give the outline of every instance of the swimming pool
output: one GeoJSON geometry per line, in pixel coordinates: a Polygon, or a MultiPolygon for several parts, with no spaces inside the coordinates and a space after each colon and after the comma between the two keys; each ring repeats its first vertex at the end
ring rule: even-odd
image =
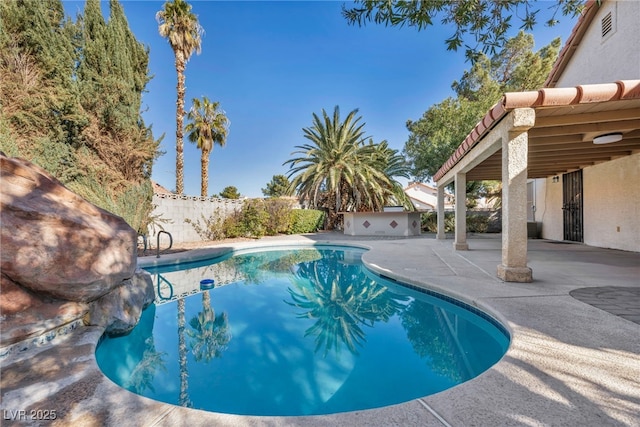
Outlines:
{"type": "Polygon", "coordinates": [[[477,376],[498,361],[508,349],[509,338],[505,329],[487,315],[457,301],[406,286],[374,274],[362,265],[361,257],[365,250],[351,247],[319,246],[283,249],[275,248],[237,253],[185,265],[150,268],[157,288],[157,302],[145,310],[138,326],[127,336],[103,338],[96,353],[99,366],[111,380],[130,391],[159,401],[216,412],[249,415],[319,415],[380,407],[400,403],[447,389],[477,376]],[[200,283],[206,288],[208,279],[215,279],[215,288],[202,291],[200,283]]]}

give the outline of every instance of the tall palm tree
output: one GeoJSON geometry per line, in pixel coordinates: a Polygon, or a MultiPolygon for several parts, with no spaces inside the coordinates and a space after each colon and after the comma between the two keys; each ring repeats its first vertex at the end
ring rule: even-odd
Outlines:
{"type": "Polygon", "coordinates": [[[185,317],[185,302],[184,298],[179,298],[177,302],[178,323],[178,342],[180,389],[179,396],[179,406],[191,407],[191,402],[189,398],[188,385],[188,374],[187,353],[188,355],[185,333],[185,326],[186,322],[185,317]]]}
{"type": "Polygon", "coordinates": [[[202,100],[195,98],[192,101],[192,106],[187,117],[190,122],[186,125],[185,129],[188,133],[188,137],[189,141],[196,144],[201,151],[201,196],[206,197],[208,194],[208,179],[209,157],[210,154],[216,144],[223,148],[225,144],[230,123],[223,110],[219,110],[219,102],[212,102],[206,97],[202,97],[202,100]]]}
{"type": "Polygon", "coordinates": [[[187,62],[193,53],[200,53],[203,30],[199,23],[196,15],[191,12],[191,6],[185,0],[175,0],[166,2],[156,16],[159,26],[159,32],[161,36],[167,38],[175,56],[175,66],[177,74],[176,128],[176,192],[181,195],[184,191],[183,128],[185,85],[185,77],[184,73],[187,62]]]}
{"type": "Polygon", "coordinates": [[[231,339],[227,316],[224,312],[217,316],[211,305],[209,290],[202,292],[202,311],[192,318],[189,324],[192,328],[187,331],[187,333],[191,339],[191,347],[195,360],[208,362],[214,358],[222,357],[223,353],[231,339]]]}
{"type": "Polygon", "coordinates": [[[314,113],[312,127],[303,129],[304,135],[311,143],[294,147],[299,149],[293,153],[303,155],[289,160],[284,163],[290,165],[289,177],[294,176],[291,184],[297,191],[299,195],[308,198],[313,206],[317,206],[321,191],[334,194],[334,211],[340,211],[342,199],[340,192],[343,182],[349,180],[356,156],[357,150],[362,141],[364,123],[358,124],[362,117],[354,118],[358,110],[353,110],[342,123],[340,119],[339,106],[334,109],[333,119],[322,109],[322,119],[314,113]]]}

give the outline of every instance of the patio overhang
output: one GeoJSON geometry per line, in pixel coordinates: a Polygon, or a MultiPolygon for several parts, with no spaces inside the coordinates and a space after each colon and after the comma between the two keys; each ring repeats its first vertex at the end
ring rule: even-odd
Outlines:
{"type": "MultiPolygon", "coordinates": [[[[640,80],[626,80],[607,84],[582,85],[568,88],[544,88],[537,91],[506,93],[498,103],[487,113],[434,176],[439,193],[449,183],[456,181],[456,185],[456,221],[455,249],[467,249],[464,212],[465,184],[471,180],[499,180],[503,182],[503,264],[498,267],[498,276],[507,281],[531,281],[531,273],[526,264],[526,179],[543,178],[569,172],[640,152],[640,80]],[[617,133],[617,141],[609,144],[594,144],[594,137],[617,133]]],[[[439,224],[438,238],[444,238],[444,224],[439,224]]],[[[444,212],[438,219],[444,218],[444,212]]]]}
{"type": "Polygon", "coordinates": [[[532,108],[535,112],[535,125],[528,131],[527,178],[543,178],[575,170],[635,153],[640,151],[640,80],[628,80],[607,84],[583,85],[570,88],[546,88],[538,91],[506,93],[500,102],[493,107],[477,125],[435,175],[434,180],[439,186],[451,183],[456,172],[465,172],[468,180],[502,180],[502,165],[501,145],[496,143],[496,132],[491,132],[511,111],[523,108],[532,108]],[[595,136],[617,132],[622,133],[622,139],[616,143],[599,145],[592,143],[595,136]]]}

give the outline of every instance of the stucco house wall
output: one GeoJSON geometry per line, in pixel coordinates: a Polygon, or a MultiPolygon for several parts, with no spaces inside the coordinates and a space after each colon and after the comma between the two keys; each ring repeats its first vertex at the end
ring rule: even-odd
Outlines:
{"type": "Polygon", "coordinates": [[[604,1],[601,6],[566,68],[558,80],[556,87],[568,87],[582,84],[607,83],[627,79],[637,79],[640,75],[640,33],[639,29],[640,13],[640,1],[604,1]],[[610,11],[612,19],[612,32],[602,37],[602,20],[610,11]]]}
{"type": "Polygon", "coordinates": [[[640,252],[640,153],[624,157],[594,166],[585,168],[583,172],[584,198],[584,243],[591,246],[620,249],[640,252]]]}
{"type": "MultiPolygon", "coordinates": [[[[423,211],[436,210],[437,208],[437,190],[436,188],[426,184],[417,182],[413,182],[406,187],[404,189],[405,194],[409,197],[417,210],[423,211]]],[[[454,200],[453,195],[445,192],[445,209],[452,209],[454,200]]]]}
{"type": "Polygon", "coordinates": [[[536,209],[535,214],[535,222],[542,222],[542,238],[552,240],[563,240],[563,222],[562,201],[562,182],[553,183],[551,176],[549,178],[536,180],[536,184],[535,205],[536,209]]]}
{"type": "MultiPolygon", "coordinates": [[[[640,165],[640,152],[629,156],[583,168],[583,209],[584,243],[588,245],[640,252],[640,165]]],[[[569,87],[584,84],[611,83],[622,79],[640,79],[640,1],[612,1],[603,2],[554,87],[569,87]],[[602,37],[602,19],[611,12],[612,32],[602,37]]],[[[542,221],[542,238],[554,240],[563,240],[562,179],[554,184],[551,177],[536,180],[535,204],[536,208],[536,221],[542,221]]]]}

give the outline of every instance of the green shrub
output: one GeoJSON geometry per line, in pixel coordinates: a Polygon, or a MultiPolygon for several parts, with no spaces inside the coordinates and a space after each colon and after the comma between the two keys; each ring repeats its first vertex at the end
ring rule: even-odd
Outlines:
{"type": "Polygon", "coordinates": [[[201,220],[184,219],[189,223],[203,240],[220,240],[226,238],[248,237],[259,238],[267,235],[309,233],[317,231],[322,228],[325,217],[324,211],[292,209],[289,201],[285,199],[277,199],[254,199],[246,201],[242,208],[225,217],[217,210],[211,217],[207,218],[203,215],[201,220]]]}
{"type": "Polygon", "coordinates": [[[4,115],[0,115],[0,151],[4,152],[5,155],[9,157],[25,157],[21,154],[19,146],[16,142],[14,136],[12,136],[10,130],[8,121],[4,115]]]}
{"type": "Polygon", "coordinates": [[[426,212],[421,214],[421,232],[437,232],[437,214],[434,212],[426,212]]]}
{"type": "Polygon", "coordinates": [[[225,238],[224,226],[224,221],[219,209],[216,209],[215,213],[207,219],[204,215],[201,216],[203,224],[201,224],[199,220],[194,221],[188,218],[184,220],[187,223],[191,224],[194,229],[201,239],[206,241],[221,240],[225,238]]]}
{"type": "MultiPolygon", "coordinates": [[[[468,215],[466,220],[467,230],[469,232],[486,233],[489,227],[489,217],[482,215],[468,215]]],[[[436,233],[437,231],[437,212],[426,212],[421,215],[421,226],[422,231],[436,233]]],[[[445,232],[455,232],[455,216],[454,212],[445,212],[445,232]]]]}
{"type": "Polygon", "coordinates": [[[479,215],[469,215],[466,220],[467,226],[467,231],[471,232],[482,233],[486,233],[489,227],[489,219],[487,216],[479,215]]]}
{"type": "Polygon", "coordinates": [[[223,238],[234,238],[239,237],[243,235],[243,230],[241,225],[240,212],[236,211],[225,218],[222,223],[222,230],[223,238]]]}
{"type": "Polygon", "coordinates": [[[287,233],[291,226],[292,212],[291,201],[286,199],[274,198],[270,198],[263,201],[264,207],[269,216],[266,226],[266,231],[267,235],[275,235],[283,233],[287,233]]]}
{"type": "Polygon", "coordinates": [[[325,219],[325,212],[319,210],[307,209],[293,209],[291,212],[291,224],[287,233],[291,234],[312,233],[322,229],[325,219]]]}
{"type": "Polygon", "coordinates": [[[267,225],[269,221],[269,215],[265,208],[265,204],[263,200],[259,199],[252,199],[243,204],[243,208],[226,218],[224,221],[223,227],[226,237],[250,237],[259,238],[265,236],[267,231],[267,225]]]}
{"type": "MultiPolygon", "coordinates": [[[[421,214],[421,231],[426,232],[437,233],[437,212],[432,211],[421,214]]],[[[455,216],[453,212],[445,212],[445,232],[451,232],[455,231],[455,216]]]]}
{"type": "Polygon", "coordinates": [[[154,207],[152,202],[153,190],[150,179],[143,181],[139,184],[124,183],[118,193],[106,189],[94,174],[87,174],[65,184],[67,188],[97,206],[123,218],[126,222],[140,234],[147,234],[148,228],[154,221],[158,223],[158,219],[153,217],[152,212],[154,207]]]}

